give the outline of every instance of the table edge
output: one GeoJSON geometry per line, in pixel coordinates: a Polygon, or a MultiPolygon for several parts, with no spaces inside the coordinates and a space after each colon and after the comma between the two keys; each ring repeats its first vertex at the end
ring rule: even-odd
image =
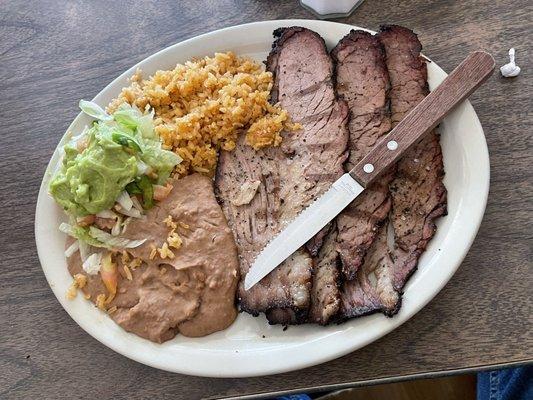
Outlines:
{"type": "Polygon", "coordinates": [[[489,370],[509,368],[524,366],[529,364],[533,364],[533,359],[525,359],[506,363],[486,364],[481,366],[477,366],[444,370],[440,370],[404,375],[398,375],[389,377],[363,380],[337,384],[315,386],[311,386],[287,391],[280,391],[266,392],[241,396],[220,397],[219,399],[230,400],[264,399],[273,397],[301,393],[311,393],[325,391],[334,391],[359,387],[408,381],[419,379],[427,379],[458,375],[469,373],[475,373],[489,370]]]}

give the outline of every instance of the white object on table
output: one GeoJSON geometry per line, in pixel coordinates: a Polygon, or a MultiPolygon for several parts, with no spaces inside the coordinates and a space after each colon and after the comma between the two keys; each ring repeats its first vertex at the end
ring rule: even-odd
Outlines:
{"type": "Polygon", "coordinates": [[[515,50],[516,49],[512,48],[509,50],[509,54],[510,62],[507,64],[503,65],[500,69],[502,76],[507,77],[515,77],[519,74],[521,70],[519,66],[516,65],[515,60],[515,50]]]}
{"type": "Polygon", "coordinates": [[[301,5],[313,12],[320,18],[332,18],[347,17],[365,0],[333,0],[335,1],[327,0],[300,0],[301,5]]]}

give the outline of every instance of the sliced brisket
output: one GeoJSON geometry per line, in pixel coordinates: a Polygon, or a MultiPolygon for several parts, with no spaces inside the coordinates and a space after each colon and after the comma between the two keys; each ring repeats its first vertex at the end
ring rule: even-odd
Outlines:
{"type": "MultiPolygon", "coordinates": [[[[374,310],[378,307],[377,300],[372,303],[370,298],[360,296],[361,306],[350,300],[352,291],[354,296],[358,296],[360,291],[354,289],[369,271],[358,271],[368,250],[374,241],[380,226],[390,210],[390,201],[388,184],[393,175],[389,174],[370,187],[341,213],[336,219],[337,229],[329,234],[324,246],[316,259],[318,268],[313,277],[312,303],[310,316],[312,320],[321,324],[326,324],[340,312],[342,319],[351,317],[353,312],[360,313],[364,307],[374,310]],[[344,283],[339,290],[338,263],[341,262],[344,280],[353,281],[344,283]]],[[[349,109],[349,157],[345,165],[345,171],[350,170],[362,157],[368,153],[379,139],[389,131],[391,126],[388,93],[390,85],[385,62],[385,55],[381,44],[375,37],[365,31],[352,31],[343,38],[331,52],[336,66],[336,88],[339,95],[347,102],[349,109]]]]}
{"type": "MultiPolygon", "coordinates": [[[[442,181],[444,170],[439,137],[436,132],[432,132],[410,150],[398,163],[396,176],[390,185],[392,204],[390,219],[394,228],[396,246],[393,253],[394,265],[393,285],[400,292],[406,281],[416,268],[420,256],[435,233],[435,219],[446,214],[446,190],[442,181]]],[[[391,97],[392,123],[396,124],[430,92],[427,80],[427,64],[420,55],[421,45],[416,35],[409,29],[393,25],[383,27],[378,36],[385,48],[388,68],[392,86],[391,97]]]]}
{"type": "MultiPolygon", "coordinates": [[[[215,181],[216,193],[236,241],[239,257],[241,276],[245,276],[257,255],[279,229],[279,217],[281,210],[279,164],[282,160],[282,154],[276,149],[268,149],[256,151],[244,143],[244,137],[241,136],[234,151],[221,151],[215,181]]],[[[256,315],[273,307],[286,307],[291,306],[307,309],[309,300],[307,294],[309,290],[310,280],[311,258],[300,250],[297,257],[301,262],[293,263],[290,259],[266,277],[250,291],[244,291],[242,278],[240,283],[238,293],[241,309],[256,315]]]]}
{"type": "Polygon", "coordinates": [[[340,319],[345,319],[364,315],[376,312],[381,311],[388,315],[393,315],[399,307],[400,294],[394,289],[392,281],[393,272],[393,262],[389,250],[387,242],[387,226],[383,225],[380,229],[376,240],[370,248],[366,256],[365,261],[362,266],[357,272],[355,280],[343,282],[341,300],[340,319]]]}
{"type": "MultiPolygon", "coordinates": [[[[343,38],[332,51],[332,56],[336,62],[336,88],[339,95],[346,100],[350,111],[349,128],[349,157],[345,166],[346,172],[353,168],[391,128],[388,92],[390,87],[389,77],[385,61],[385,53],[381,44],[377,38],[365,31],[352,31],[343,38]]],[[[391,205],[388,186],[393,174],[388,174],[370,187],[341,213],[337,219],[338,229],[338,244],[337,248],[341,258],[343,275],[349,280],[354,279],[357,271],[376,236],[379,227],[387,216],[391,205]]]]}
{"type": "MultiPolygon", "coordinates": [[[[267,60],[267,69],[275,75],[271,100],[280,102],[282,107],[288,111],[293,121],[302,125],[302,129],[295,132],[284,132],[282,146],[256,151],[245,145],[242,138],[233,152],[221,152],[216,177],[217,195],[236,239],[240,258],[241,275],[243,279],[257,254],[271,238],[317,197],[321,195],[343,172],[342,166],[346,158],[348,110],[345,103],[336,98],[332,82],[333,66],[322,39],[318,34],[304,28],[292,27],[274,31],[277,39],[267,60]]],[[[249,291],[244,291],[241,280],[239,296],[242,309],[253,314],[265,311],[271,323],[297,323],[306,319],[309,306],[313,263],[308,251],[303,248],[296,252],[280,266],[249,291]]],[[[320,249],[321,240],[315,246],[320,249]]]]}
{"type": "Polygon", "coordinates": [[[274,33],[278,38],[267,60],[267,70],[273,72],[274,78],[273,101],[279,101],[282,107],[288,111],[293,121],[302,125],[303,129],[283,134],[281,150],[285,159],[280,168],[281,188],[280,195],[284,202],[281,208],[280,220],[283,225],[293,220],[299,212],[328,189],[331,185],[343,172],[343,164],[347,156],[346,150],[348,135],[346,127],[348,112],[345,102],[337,100],[333,85],[333,65],[322,38],[314,32],[300,27],[277,29],[274,33]]]}
{"type": "Polygon", "coordinates": [[[328,323],[332,317],[336,315],[339,309],[340,303],[340,292],[339,290],[340,278],[338,262],[339,258],[336,248],[337,232],[335,222],[330,226],[330,230],[325,236],[325,240],[315,260],[315,266],[313,275],[311,297],[311,306],[309,314],[309,320],[323,325],[328,323]]]}
{"type": "MultiPolygon", "coordinates": [[[[407,279],[414,272],[419,258],[435,231],[434,219],[446,212],[446,191],[442,183],[443,170],[442,157],[438,136],[433,132],[413,148],[398,164],[394,178],[389,185],[391,193],[392,205],[389,217],[379,231],[377,238],[369,250],[362,266],[357,273],[357,279],[343,284],[341,294],[341,306],[338,318],[345,319],[380,311],[390,316],[394,315],[400,307],[402,290],[407,279]]],[[[415,34],[408,29],[396,26],[388,26],[383,28],[377,37],[383,44],[386,54],[386,62],[390,78],[391,118],[393,127],[428,94],[426,62],[420,57],[421,46],[415,34]]]]}

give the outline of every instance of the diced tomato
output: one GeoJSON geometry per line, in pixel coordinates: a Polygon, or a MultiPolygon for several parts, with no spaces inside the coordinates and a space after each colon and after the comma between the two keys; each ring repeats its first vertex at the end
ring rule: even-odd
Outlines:
{"type": "Polygon", "coordinates": [[[102,259],[100,274],[103,282],[110,294],[114,296],[116,294],[118,281],[118,271],[116,263],[113,262],[111,253],[109,251],[102,259]]]}

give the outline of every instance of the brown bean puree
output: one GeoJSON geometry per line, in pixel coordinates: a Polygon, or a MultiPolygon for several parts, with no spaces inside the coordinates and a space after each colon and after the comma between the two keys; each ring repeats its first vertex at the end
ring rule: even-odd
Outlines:
{"type": "MultiPolygon", "coordinates": [[[[228,327],[236,317],[235,293],[238,280],[238,263],[237,252],[232,233],[214,196],[212,179],[199,174],[193,174],[172,182],[173,188],[170,194],[147,213],[146,218],[131,221],[123,236],[132,239],[147,239],[143,245],[129,251],[131,256],[143,260],[142,265],[132,270],[129,281],[120,254],[116,258],[119,274],[117,294],[106,306],[112,319],[126,330],[158,343],[171,339],[178,333],[192,337],[204,336],[228,327]],[[177,248],[169,248],[173,255],[155,250],[164,247],[173,225],[182,244],[177,248]]],[[[90,276],[82,270],[80,257],[78,252],[67,259],[69,271],[72,275],[82,273],[87,276],[87,282],[81,290],[95,303],[99,294],[108,294],[99,274],[90,276]]]]}

